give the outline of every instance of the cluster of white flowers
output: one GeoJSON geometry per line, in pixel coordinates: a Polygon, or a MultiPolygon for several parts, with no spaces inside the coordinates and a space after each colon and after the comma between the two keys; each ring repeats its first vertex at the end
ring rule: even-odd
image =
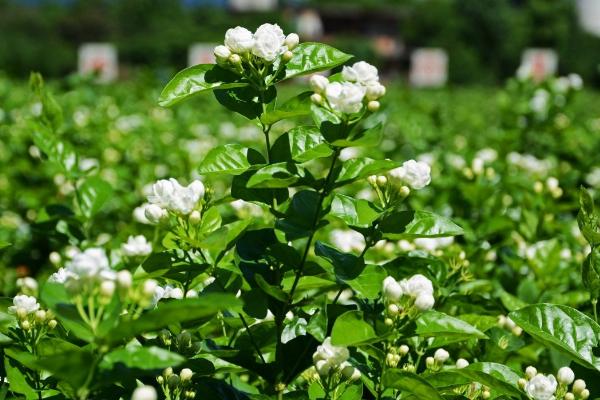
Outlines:
{"type": "Polygon", "coordinates": [[[347,380],[353,381],[358,380],[361,376],[361,372],[347,361],[349,357],[349,352],[347,348],[342,346],[336,346],[331,344],[331,338],[327,337],[317,349],[313,355],[313,362],[316,370],[320,377],[325,378],[337,373],[347,380]]]}
{"type": "Polygon", "coordinates": [[[18,278],[16,282],[17,287],[19,288],[22,293],[34,296],[38,294],[37,293],[39,288],[38,282],[34,278],[30,277],[24,277],[22,278],[18,278]]]}
{"type": "Polygon", "coordinates": [[[152,185],[152,193],[147,197],[150,205],[145,207],[145,217],[152,223],[157,223],[164,219],[167,215],[167,211],[180,215],[187,215],[191,213],[205,194],[205,187],[201,181],[196,180],[187,186],[182,186],[174,177],[167,180],[165,179],[158,181],[152,185]]]}
{"type": "Polygon", "coordinates": [[[152,252],[152,246],[142,234],[137,236],[129,236],[127,242],[121,246],[121,250],[123,255],[129,257],[144,257],[148,255],[152,252]]]}
{"type": "Polygon", "coordinates": [[[54,282],[68,284],[80,281],[83,282],[101,280],[114,280],[116,277],[116,272],[110,268],[109,260],[105,252],[102,248],[89,248],[83,251],[77,251],[72,255],[72,259],[67,263],[65,268],[61,268],[55,273],[50,276],[49,281],[54,282]]]}
{"type": "Polygon", "coordinates": [[[423,161],[409,160],[404,162],[402,166],[394,169],[389,172],[390,176],[399,180],[413,189],[418,190],[423,188],[430,184],[431,180],[431,169],[429,165],[423,161]]]}
{"type": "MultiPolygon", "coordinates": [[[[408,354],[410,350],[407,345],[404,344],[396,348],[392,346],[388,348],[388,351],[386,355],[386,363],[389,367],[396,368],[402,358],[408,354]]],[[[409,365],[405,365],[405,368],[409,367],[409,365]]]]}
{"type": "Polygon", "coordinates": [[[237,64],[241,63],[246,55],[252,55],[263,61],[270,63],[276,60],[279,56],[283,55],[285,59],[289,60],[293,56],[291,52],[299,43],[299,36],[295,33],[291,33],[285,36],[281,28],[276,24],[265,23],[258,27],[254,33],[243,27],[239,26],[227,30],[225,36],[224,45],[215,46],[214,53],[219,63],[229,62],[233,64],[237,64]]]}
{"type": "MultiPolygon", "coordinates": [[[[450,358],[450,354],[444,348],[440,348],[435,351],[433,356],[426,357],[426,367],[431,370],[436,371],[440,370],[444,363],[450,358]]],[[[468,361],[467,364],[468,367],[468,361]]]]}
{"type": "Polygon", "coordinates": [[[432,283],[429,279],[420,274],[416,274],[408,279],[404,279],[398,282],[393,277],[389,276],[384,279],[382,287],[382,292],[387,303],[387,307],[386,311],[388,316],[384,322],[388,325],[392,325],[396,317],[401,316],[405,310],[412,306],[418,311],[425,311],[431,309],[435,305],[434,291],[432,283]]]}
{"type": "Polygon", "coordinates": [[[333,229],[330,233],[330,238],[334,246],[343,252],[348,253],[355,251],[362,251],[365,246],[365,241],[363,236],[359,233],[353,230],[345,229],[333,229]]]}
{"type": "Polygon", "coordinates": [[[550,194],[554,198],[558,198],[562,196],[563,192],[562,188],[559,187],[560,183],[558,179],[554,177],[548,177],[545,182],[545,184],[540,181],[535,181],[533,188],[536,193],[542,193],[546,189],[550,194]]]}
{"type": "Polygon", "coordinates": [[[542,176],[546,176],[552,167],[552,161],[545,159],[539,159],[532,155],[528,154],[523,154],[512,152],[507,155],[507,161],[511,164],[528,172],[532,175],[542,176]]]}
{"type": "MultiPolygon", "coordinates": [[[[165,369],[161,375],[157,377],[157,381],[160,385],[167,398],[180,400],[196,398],[196,392],[191,388],[192,378],[194,374],[192,370],[188,368],[183,368],[178,374],[174,373],[173,369],[169,367],[165,369]],[[172,396],[176,393],[176,397],[172,396]]],[[[139,400],[145,400],[144,398],[139,400]]]]}
{"type": "Polygon", "coordinates": [[[35,297],[26,295],[18,295],[13,298],[13,305],[8,308],[8,312],[16,315],[20,328],[27,332],[34,328],[38,328],[37,334],[41,333],[39,328],[47,328],[52,329],[56,327],[57,322],[51,312],[43,310],[35,297]]]}
{"type": "Polygon", "coordinates": [[[310,82],[312,89],[315,92],[311,98],[314,103],[323,106],[327,106],[336,113],[353,114],[360,112],[363,108],[364,102],[366,98],[368,111],[374,112],[379,109],[380,103],[376,100],[385,95],[386,89],[379,81],[379,77],[377,68],[367,62],[359,61],[350,67],[344,66],[342,72],[342,81],[336,81],[330,82],[329,79],[321,75],[315,75],[311,77],[310,82]]]}
{"type": "Polygon", "coordinates": [[[569,400],[584,400],[589,398],[590,393],[584,380],[580,379],[575,380],[575,375],[572,369],[568,367],[563,367],[558,370],[556,377],[551,374],[546,375],[538,373],[537,368],[530,366],[525,369],[525,378],[519,379],[518,384],[527,394],[532,400],[555,400],[558,394],[560,399],[569,400]]]}

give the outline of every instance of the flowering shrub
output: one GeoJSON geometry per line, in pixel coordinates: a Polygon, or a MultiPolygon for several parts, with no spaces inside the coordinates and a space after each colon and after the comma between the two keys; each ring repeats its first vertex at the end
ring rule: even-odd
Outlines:
{"type": "MultiPolygon", "coordinates": [[[[600,286],[597,270],[598,218],[591,196],[582,191],[578,223],[583,236],[561,249],[557,240],[537,240],[553,232],[550,218],[558,201],[569,195],[553,161],[522,153],[484,148],[466,156],[425,154],[415,159],[389,159],[378,156],[384,128],[387,93],[376,68],[361,60],[342,67],[352,57],[323,43],[300,43],[296,34],[285,35],[277,25],[263,24],[253,33],[242,27],[231,28],[215,51],[217,65],[197,65],[179,72],[163,89],[158,102],[166,108],[200,94],[211,94],[222,107],[247,119],[261,136],[261,142],[244,140],[241,130],[223,134],[228,144],[208,146],[203,156],[185,161],[195,171],[176,170],[168,180],[169,170],[151,169],[156,176],[145,175],[145,197],[126,211],[136,228],[108,241],[95,229],[113,194],[112,182],[62,140],[66,128],[61,108],[36,74],[31,83],[41,108],[28,122],[39,157],[63,176],[59,183],[73,207],[46,207],[38,221],[63,240],[49,256],[57,270],[47,279],[21,278],[19,292],[0,311],[0,348],[3,358],[0,395],[18,398],[121,399],[424,399],[586,399],[594,395],[594,374],[598,374],[596,305],[600,286]],[[579,253],[586,239],[592,252],[581,260],[583,284],[588,294],[571,290],[581,279],[573,274],[571,251],[579,253]],[[305,91],[282,100],[285,80],[310,75],[305,91]],[[431,195],[448,184],[455,199],[431,195]],[[575,298],[560,301],[563,289],[575,298]],[[341,73],[321,74],[342,65],[341,73]]],[[[135,119],[122,120],[123,129],[136,124],[135,119]]]]}

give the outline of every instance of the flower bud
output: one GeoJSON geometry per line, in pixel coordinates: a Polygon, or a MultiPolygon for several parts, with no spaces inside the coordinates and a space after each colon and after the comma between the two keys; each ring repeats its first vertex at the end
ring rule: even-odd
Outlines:
{"type": "Polygon", "coordinates": [[[396,365],[397,365],[395,360],[396,360],[395,354],[388,353],[386,356],[386,364],[391,367],[396,367],[396,365]]]}
{"type": "Polygon", "coordinates": [[[56,328],[57,324],[57,321],[53,319],[49,320],[47,324],[48,328],[52,330],[52,329],[56,328]]]}
{"type": "Polygon", "coordinates": [[[533,188],[536,193],[541,193],[543,190],[543,183],[539,181],[536,181],[534,184],[533,188]]]}
{"type": "Polygon", "coordinates": [[[469,363],[466,359],[460,358],[456,361],[456,368],[460,369],[465,368],[470,365],[469,364],[469,363]]]}
{"type": "Polygon", "coordinates": [[[381,187],[386,185],[387,183],[387,177],[382,175],[381,176],[377,176],[376,181],[377,185],[381,187]]]}
{"type": "Polygon", "coordinates": [[[169,367],[164,370],[162,375],[166,378],[167,378],[173,374],[173,370],[172,367],[169,367]]]}
{"type": "Polygon", "coordinates": [[[400,196],[404,197],[408,197],[408,196],[410,193],[410,188],[407,186],[404,185],[400,187],[399,192],[400,196]]]}
{"type": "Polygon", "coordinates": [[[46,318],[46,312],[43,310],[39,310],[35,312],[35,318],[36,322],[42,323],[45,322],[46,318]]]}
{"type": "Polygon", "coordinates": [[[483,390],[481,395],[482,397],[482,399],[489,399],[491,396],[491,392],[487,388],[483,390]]]}
{"type": "Polygon", "coordinates": [[[60,254],[54,251],[55,252],[51,252],[49,256],[49,259],[52,264],[57,265],[61,262],[61,258],[60,254]]]}
{"type": "Polygon", "coordinates": [[[176,374],[171,374],[167,379],[167,385],[172,389],[177,388],[175,387],[179,386],[180,381],[180,377],[176,374]]]}
{"type": "Polygon", "coordinates": [[[527,384],[527,380],[524,378],[520,378],[517,383],[518,383],[518,386],[522,389],[524,389],[527,384]]]}
{"type": "Polygon", "coordinates": [[[194,225],[198,224],[201,220],[201,215],[199,211],[197,210],[193,210],[195,211],[192,211],[189,217],[189,222],[194,225]]]}
{"type": "Polygon", "coordinates": [[[179,375],[182,382],[187,382],[191,380],[193,375],[193,374],[192,370],[188,368],[185,368],[181,370],[179,375]]]}
{"type": "Polygon", "coordinates": [[[574,373],[572,369],[568,367],[563,367],[558,370],[557,377],[557,379],[560,384],[566,385],[570,385],[574,381],[575,377],[574,373]]]}
{"type": "Polygon", "coordinates": [[[329,83],[329,81],[325,76],[319,75],[313,75],[310,79],[310,85],[313,91],[317,93],[323,93],[329,83]]]}
{"type": "Polygon", "coordinates": [[[321,95],[317,93],[315,93],[311,95],[311,101],[316,104],[318,105],[322,104],[323,99],[321,95]]]}
{"type": "Polygon", "coordinates": [[[575,400],[575,397],[573,393],[567,392],[564,397],[564,400],[575,400]]]}
{"type": "Polygon", "coordinates": [[[132,395],[131,400],[157,400],[157,394],[155,389],[151,386],[143,386],[135,389],[132,395]]]}
{"type": "Polygon", "coordinates": [[[16,310],[16,314],[18,318],[18,319],[22,320],[26,318],[28,314],[26,309],[21,307],[18,307],[16,310]]]}
{"type": "Polygon", "coordinates": [[[214,52],[215,57],[219,60],[224,60],[228,59],[231,55],[231,51],[228,47],[223,45],[220,45],[215,47],[214,52]]]}
{"type": "Polygon", "coordinates": [[[532,366],[528,366],[525,371],[526,377],[529,379],[531,379],[537,375],[537,370],[536,368],[532,366]]]}
{"type": "Polygon", "coordinates": [[[30,330],[31,329],[31,325],[29,321],[27,320],[22,320],[20,324],[22,329],[26,331],[30,330]]]}
{"type": "Polygon", "coordinates": [[[189,391],[185,391],[184,395],[186,399],[194,399],[197,393],[191,390],[187,390],[189,391]]]}
{"type": "Polygon", "coordinates": [[[441,348],[440,347],[434,354],[434,359],[436,362],[443,363],[448,360],[449,356],[449,354],[445,349],[441,348]]]}
{"type": "Polygon", "coordinates": [[[289,61],[293,58],[293,54],[292,52],[288,50],[283,53],[282,58],[283,62],[287,62],[289,61]]]}
{"type": "Polygon", "coordinates": [[[585,388],[586,390],[586,385],[585,381],[581,379],[578,379],[574,381],[572,391],[576,394],[580,394],[585,388]]]}
{"type": "Polygon", "coordinates": [[[385,318],[384,323],[387,326],[392,326],[393,324],[393,320],[390,318],[385,318]]]}
{"type": "Polygon", "coordinates": [[[433,367],[435,364],[435,359],[432,357],[427,357],[426,360],[426,367],[429,368],[433,367]]]}
{"type": "Polygon", "coordinates": [[[158,384],[162,385],[164,384],[164,380],[163,376],[158,376],[156,379],[158,384]]]}
{"type": "Polygon", "coordinates": [[[347,362],[345,362],[340,365],[341,373],[346,379],[350,379],[354,373],[355,368],[350,364],[347,362]]]}
{"type": "Polygon", "coordinates": [[[582,400],[585,400],[589,398],[590,394],[589,390],[587,389],[583,389],[585,390],[582,390],[580,394],[579,394],[582,400]]]}
{"type": "Polygon", "coordinates": [[[328,375],[331,369],[331,365],[325,360],[319,360],[315,363],[315,367],[317,371],[317,372],[320,376],[324,377],[328,375]]]}
{"type": "Polygon", "coordinates": [[[180,288],[173,288],[170,292],[170,297],[176,299],[181,299],[184,297],[184,293],[182,289],[180,288]]]}
{"type": "Polygon", "coordinates": [[[510,331],[516,336],[521,336],[523,332],[523,329],[521,327],[517,326],[516,326],[510,331]]]}
{"type": "Polygon", "coordinates": [[[288,49],[289,50],[293,50],[299,43],[300,39],[297,33],[291,33],[286,36],[284,44],[288,49]]]}
{"type": "Polygon", "coordinates": [[[406,345],[401,345],[398,350],[399,354],[403,356],[409,353],[409,347],[406,345]]]}
{"type": "Polygon", "coordinates": [[[399,312],[399,307],[395,304],[390,304],[387,309],[389,314],[394,316],[398,314],[399,312]]]}
{"type": "Polygon", "coordinates": [[[142,292],[143,296],[147,298],[151,298],[153,297],[155,292],[158,285],[156,281],[152,279],[149,279],[144,282],[142,289],[142,292]]]}
{"type": "Polygon", "coordinates": [[[435,300],[432,294],[427,293],[423,293],[416,297],[414,304],[416,308],[420,311],[425,311],[429,310],[434,307],[435,301],[435,300]]]}
{"type": "Polygon", "coordinates": [[[371,175],[367,177],[367,182],[372,185],[375,186],[377,183],[377,176],[375,175],[371,175]]]}
{"type": "Polygon", "coordinates": [[[110,299],[114,294],[116,287],[115,283],[112,281],[106,280],[101,283],[100,288],[100,296],[106,299],[110,299]]]}
{"type": "Polygon", "coordinates": [[[195,290],[191,289],[187,291],[185,295],[186,298],[197,298],[198,296],[198,292],[195,290]]]}
{"type": "Polygon", "coordinates": [[[372,100],[368,102],[367,107],[370,112],[374,112],[378,111],[380,107],[380,103],[379,102],[375,100],[372,100]]]}
{"type": "Polygon", "coordinates": [[[167,218],[168,214],[166,210],[155,204],[150,204],[146,206],[144,211],[144,215],[151,224],[157,224],[161,222],[167,218]]]}
{"type": "Polygon", "coordinates": [[[132,285],[132,275],[130,271],[126,270],[122,270],[118,272],[117,271],[116,280],[116,281],[119,287],[123,289],[129,289],[132,285]]]}
{"type": "Polygon", "coordinates": [[[231,54],[230,58],[229,56],[229,61],[233,64],[240,64],[241,62],[241,57],[237,54],[231,54]]]}
{"type": "Polygon", "coordinates": [[[378,83],[374,83],[367,86],[366,91],[366,98],[369,100],[376,100],[381,97],[385,95],[386,91],[385,87],[382,85],[378,83]]]}
{"type": "Polygon", "coordinates": [[[349,380],[354,382],[360,379],[362,375],[359,369],[358,368],[354,368],[353,374],[350,376],[349,380]]]}

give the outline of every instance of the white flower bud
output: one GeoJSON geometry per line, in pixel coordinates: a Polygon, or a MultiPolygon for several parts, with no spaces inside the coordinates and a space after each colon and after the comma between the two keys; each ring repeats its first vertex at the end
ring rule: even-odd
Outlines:
{"type": "Polygon", "coordinates": [[[143,386],[135,389],[132,395],[131,400],[157,400],[157,393],[155,389],[151,386],[143,386]]]}
{"type": "Polygon", "coordinates": [[[470,365],[469,364],[469,363],[466,359],[460,358],[456,361],[456,368],[460,369],[465,368],[470,365]]]}
{"type": "Polygon", "coordinates": [[[408,196],[410,193],[410,188],[407,186],[401,186],[399,190],[399,192],[400,196],[404,197],[408,197],[408,196]]]}
{"type": "Polygon", "coordinates": [[[393,324],[393,320],[390,318],[385,318],[384,320],[384,324],[387,326],[392,326],[393,324]]]}
{"type": "Polygon", "coordinates": [[[329,81],[327,77],[320,75],[313,75],[310,79],[310,85],[313,91],[317,93],[323,93],[326,89],[329,84],[329,81]]]}
{"type": "Polygon", "coordinates": [[[368,102],[367,107],[370,112],[374,112],[378,111],[380,107],[380,103],[378,101],[374,100],[368,102]]]}
{"type": "Polygon", "coordinates": [[[31,325],[29,321],[28,320],[24,320],[22,321],[21,321],[20,325],[23,330],[28,331],[31,329],[31,325]]]}
{"type": "Polygon", "coordinates": [[[536,368],[532,366],[528,366],[525,371],[526,377],[529,379],[531,379],[537,375],[537,370],[536,368]]]}
{"type": "Polygon", "coordinates": [[[487,388],[482,391],[482,398],[485,399],[489,399],[491,397],[491,393],[487,388]]]}
{"type": "Polygon", "coordinates": [[[573,393],[567,392],[564,397],[564,400],[575,400],[575,397],[573,393]]]}
{"type": "Polygon", "coordinates": [[[404,356],[404,355],[408,354],[410,349],[409,348],[407,345],[401,345],[398,350],[400,355],[404,356]]]}
{"type": "Polygon", "coordinates": [[[35,318],[37,322],[42,323],[45,321],[46,317],[46,312],[43,310],[39,310],[35,312],[35,318]]]}
{"type": "Polygon", "coordinates": [[[289,61],[293,58],[293,54],[292,52],[288,50],[283,53],[282,58],[283,62],[285,63],[289,61]]]}
{"type": "Polygon", "coordinates": [[[377,185],[380,186],[385,186],[387,183],[387,177],[382,175],[381,176],[377,176],[376,181],[377,185]]]}
{"type": "Polygon", "coordinates": [[[385,297],[390,301],[396,301],[401,298],[403,294],[403,290],[400,284],[393,278],[393,277],[389,276],[384,279],[382,292],[385,297]]]}
{"type": "Polygon", "coordinates": [[[520,378],[517,383],[518,383],[518,386],[522,389],[524,389],[527,383],[527,380],[524,378],[520,378]]]}
{"type": "Polygon", "coordinates": [[[585,389],[581,391],[580,396],[582,400],[584,400],[588,399],[590,395],[590,391],[587,389],[585,389]]]}
{"type": "Polygon", "coordinates": [[[54,251],[50,253],[49,258],[50,262],[55,265],[59,264],[61,262],[61,258],[60,254],[54,251]]]}
{"type": "Polygon", "coordinates": [[[586,390],[586,384],[584,380],[582,379],[578,379],[574,381],[572,391],[576,394],[580,394],[585,388],[586,390]]]}
{"type": "Polygon", "coordinates": [[[232,54],[229,58],[229,62],[233,64],[240,64],[242,60],[241,61],[241,57],[237,54],[232,54]]]}
{"type": "Polygon", "coordinates": [[[144,215],[151,224],[157,224],[161,222],[168,217],[168,213],[166,210],[155,204],[150,204],[146,206],[144,211],[144,215]]]}
{"type": "Polygon", "coordinates": [[[289,50],[293,50],[299,43],[300,39],[297,33],[291,33],[286,36],[284,44],[288,49],[289,50]]]}
{"type": "Polygon", "coordinates": [[[108,280],[104,281],[100,284],[100,295],[105,298],[108,299],[112,297],[115,291],[116,287],[115,282],[108,280]]]}
{"type": "Polygon", "coordinates": [[[435,361],[434,357],[427,357],[426,360],[426,367],[429,368],[433,367],[435,365],[435,361]]]}
{"type": "Polygon", "coordinates": [[[149,279],[144,282],[142,289],[142,293],[145,297],[149,298],[153,297],[155,292],[158,285],[158,284],[154,279],[149,279]]]}
{"type": "Polygon", "coordinates": [[[195,211],[192,211],[189,217],[189,222],[194,225],[198,224],[201,220],[201,215],[199,211],[197,210],[193,210],[195,211]]]}
{"type": "Polygon", "coordinates": [[[557,377],[558,382],[565,385],[569,385],[574,382],[575,377],[574,373],[572,369],[568,367],[563,367],[558,370],[557,377]]]}
{"type": "Polygon", "coordinates": [[[123,289],[129,289],[132,285],[132,275],[130,271],[126,270],[120,270],[122,271],[118,271],[116,277],[116,281],[119,287],[123,289]]]}
{"type": "Polygon", "coordinates": [[[231,51],[228,47],[223,45],[220,45],[214,48],[214,54],[217,59],[224,60],[228,59],[231,55],[231,51]]]}
{"type": "Polygon", "coordinates": [[[170,290],[168,295],[169,295],[170,298],[178,299],[182,299],[184,297],[184,293],[182,289],[180,288],[174,288],[170,290]]]}
{"type": "Polygon", "coordinates": [[[397,315],[399,313],[399,309],[398,305],[394,304],[390,304],[387,309],[389,314],[393,315],[397,315]]]}
{"type": "Polygon", "coordinates": [[[317,93],[315,93],[311,95],[311,101],[315,104],[319,105],[322,104],[323,99],[321,95],[317,93]]]}
{"type": "Polygon", "coordinates": [[[315,369],[316,367],[317,372],[320,376],[324,377],[328,375],[331,369],[331,365],[328,361],[324,360],[318,360],[315,364],[315,369]]]}
{"type": "Polygon", "coordinates": [[[187,291],[185,295],[186,298],[197,298],[198,296],[198,292],[195,290],[191,289],[187,291]]]}
{"type": "Polygon", "coordinates": [[[376,100],[381,97],[385,95],[386,91],[386,88],[382,85],[380,83],[376,82],[376,83],[369,84],[366,88],[367,89],[366,94],[366,98],[369,100],[376,100]]]}
{"type": "Polygon", "coordinates": [[[57,326],[57,321],[53,319],[51,320],[49,320],[47,326],[48,324],[48,328],[52,330],[53,329],[57,326]]]}
{"type": "Polygon", "coordinates": [[[438,348],[434,354],[434,360],[440,363],[443,363],[448,360],[450,356],[448,352],[445,349],[441,348],[439,350],[438,348]]]}
{"type": "Polygon", "coordinates": [[[181,381],[184,382],[188,381],[192,379],[193,374],[192,370],[188,368],[185,368],[181,370],[179,376],[180,374],[181,381]]]}

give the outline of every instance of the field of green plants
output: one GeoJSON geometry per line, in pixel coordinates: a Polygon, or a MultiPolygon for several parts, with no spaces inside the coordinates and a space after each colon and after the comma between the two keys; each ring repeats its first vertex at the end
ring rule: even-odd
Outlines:
{"type": "Polygon", "coordinates": [[[299,43],[292,34],[274,48],[279,32],[271,24],[254,34],[253,50],[244,49],[244,31],[232,32],[216,50],[218,65],[198,65],[178,73],[168,85],[149,76],[104,86],[79,76],[48,82],[34,72],[29,82],[0,79],[0,399],[291,399],[425,399],[506,399],[567,400],[600,398],[600,334],[596,306],[600,291],[600,218],[592,200],[600,182],[600,96],[574,74],[537,83],[526,77],[511,78],[504,87],[452,87],[436,90],[412,90],[399,81],[385,82],[373,67],[323,43],[299,43]],[[313,74],[333,70],[328,79],[313,74]]]}

